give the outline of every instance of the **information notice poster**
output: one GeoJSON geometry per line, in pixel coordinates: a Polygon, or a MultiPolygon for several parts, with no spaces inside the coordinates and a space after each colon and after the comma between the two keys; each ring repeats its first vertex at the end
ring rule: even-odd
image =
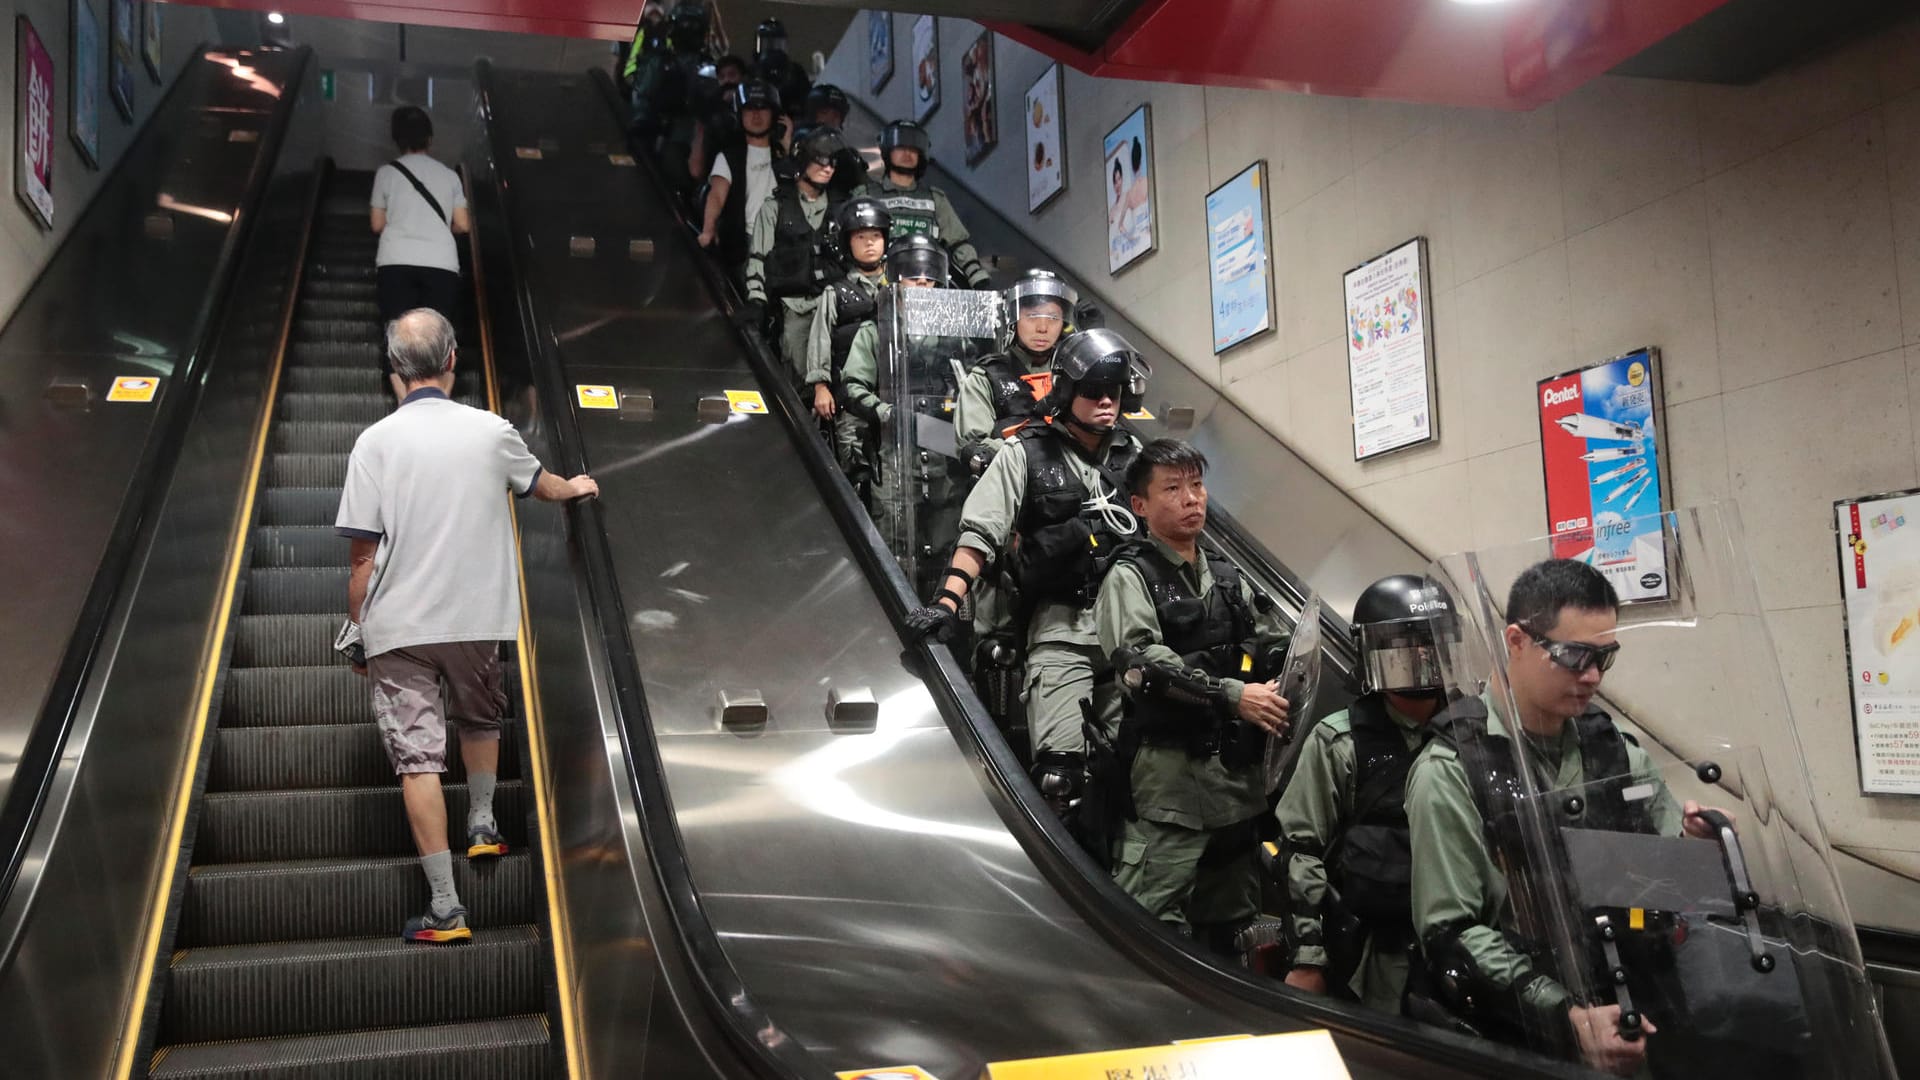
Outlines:
{"type": "Polygon", "coordinates": [[[15,193],[42,225],[53,226],[54,61],[26,15],[16,18],[17,52],[16,60],[15,159],[15,193]]]}
{"type": "Polygon", "coordinates": [[[1213,352],[1218,354],[1273,328],[1271,272],[1269,262],[1268,209],[1266,201],[1266,163],[1260,160],[1207,195],[1206,202],[1212,304],[1213,352]]]}
{"type": "Polygon", "coordinates": [[[1643,348],[1599,364],[1539,381],[1536,389],[1549,526],[1556,557],[1586,560],[1607,576],[1623,603],[1665,600],[1669,595],[1668,553],[1660,514],[1668,508],[1664,456],[1660,441],[1661,407],[1658,350],[1643,348]]]}
{"type": "Polygon", "coordinates": [[[1426,239],[1417,237],[1345,273],[1344,284],[1355,460],[1361,460],[1430,441],[1438,434],[1433,411],[1434,391],[1426,239]]]}
{"type": "Polygon", "coordinates": [[[1920,795],[1920,491],[1907,491],[1837,501],[1834,507],[1855,738],[1861,791],[1868,795],[1920,795]]]}

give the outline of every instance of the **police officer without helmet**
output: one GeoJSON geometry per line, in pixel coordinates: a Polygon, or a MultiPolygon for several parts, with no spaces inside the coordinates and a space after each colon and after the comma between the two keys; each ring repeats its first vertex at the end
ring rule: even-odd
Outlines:
{"type": "Polygon", "coordinates": [[[716,148],[716,155],[708,175],[699,244],[718,253],[723,264],[736,276],[743,275],[749,250],[749,231],[776,184],[775,164],[787,153],[787,147],[776,137],[775,118],[778,111],[778,94],[764,81],[754,80],[740,84],[732,93],[731,105],[738,119],[738,124],[716,148]]]}
{"type": "Polygon", "coordinates": [[[822,292],[845,272],[832,245],[832,213],[837,206],[826,190],[834,174],[837,153],[846,145],[836,130],[816,127],[795,150],[797,170],[792,183],[780,183],[759,210],[753,224],[746,273],[746,298],[741,313],[750,326],[764,326],[769,298],[779,300],[779,350],[796,385],[805,377],[807,347],[814,312],[822,292]]]}
{"type": "Polygon", "coordinates": [[[1057,275],[1047,270],[1030,270],[1002,294],[1008,334],[1002,351],[982,357],[967,371],[960,384],[955,422],[955,436],[962,460],[975,475],[982,473],[1003,440],[1037,417],[1050,380],[1053,353],[1078,302],[1078,294],[1057,275]]]}
{"type": "Polygon", "coordinates": [[[1430,735],[1429,721],[1445,704],[1445,682],[1433,634],[1452,625],[1450,600],[1438,585],[1418,576],[1398,575],[1377,580],[1358,597],[1351,624],[1361,667],[1361,696],[1347,709],[1325,718],[1304,734],[1295,769],[1276,807],[1289,903],[1287,985],[1310,992],[1349,995],[1378,1010],[1401,1013],[1413,935],[1410,888],[1411,862],[1404,797],[1408,769],[1430,735]]]}
{"type": "Polygon", "coordinates": [[[1137,408],[1151,368],[1120,334],[1104,329],[1076,333],[1055,350],[1052,385],[1043,411],[1054,422],[1029,425],[995,457],[963,504],[959,538],[936,598],[907,616],[912,631],[944,640],[957,625],[957,611],[987,566],[1006,558],[1018,593],[1015,617],[1026,653],[1025,705],[1034,754],[1032,773],[1041,793],[1063,815],[1077,806],[1085,787],[1085,744],[1080,699],[1091,696],[1101,725],[1110,725],[1119,701],[1092,614],[1101,575],[1122,541],[1138,535],[1137,518],[1123,502],[1126,471],[1139,451],[1138,441],[1117,425],[1123,408],[1137,408]]]}
{"type": "Polygon", "coordinates": [[[882,175],[866,184],[858,193],[874,197],[886,205],[893,219],[895,236],[921,232],[947,248],[954,275],[973,289],[992,289],[990,275],[971,243],[969,234],[943,190],[921,183],[930,162],[931,140],[924,128],[912,121],[897,120],[884,127],[878,144],[882,157],[882,175]]]}
{"type": "Polygon", "coordinates": [[[1157,438],[1143,448],[1126,472],[1132,510],[1145,526],[1146,539],[1125,544],[1103,581],[1095,610],[1100,648],[1109,654],[1127,700],[1118,736],[1119,761],[1131,790],[1132,813],[1123,825],[1114,868],[1115,881],[1156,918],[1186,930],[1217,953],[1234,954],[1236,935],[1259,915],[1258,819],[1266,810],[1263,763],[1267,737],[1285,732],[1290,708],[1273,681],[1244,681],[1236,675],[1252,670],[1256,639],[1282,640],[1286,629],[1269,603],[1256,602],[1234,565],[1200,541],[1207,510],[1204,455],[1183,441],[1157,438]]]}
{"type": "Polygon", "coordinates": [[[1494,772],[1515,760],[1513,738],[1541,790],[1593,785],[1575,818],[1581,828],[1711,838],[1716,834],[1696,802],[1678,805],[1644,750],[1591,701],[1618,654],[1616,593],[1602,573],[1581,561],[1554,558],[1529,567],[1515,579],[1508,595],[1503,640],[1507,680],[1519,717],[1504,717],[1495,691],[1454,702],[1433,723],[1433,736],[1411,768],[1405,797],[1411,841],[1413,924],[1441,995],[1483,1033],[1555,1053],[1571,1050],[1594,1068],[1630,1077],[1644,1065],[1649,1041],[1660,1038],[1654,1023],[1642,1021],[1643,1038],[1624,1038],[1620,1005],[1574,1001],[1553,974],[1539,966],[1550,958],[1540,941],[1520,932],[1505,867],[1525,866],[1529,860],[1513,808],[1511,779],[1503,782],[1494,772]]]}
{"type": "Polygon", "coordinates": [[[391,113],[391,136],[403,155],[381,167],[375,174],[370,203],[370,227],[379,238],[376,256],[377,297],[383,323],[415,308],[429,307],[452,319],[459,292],[459,261],[455,235],[468,233],[470,222],[468,206],[459,175],[429,155],[433,139],[432,118],[417,106],[401,106],[391,113]]]}

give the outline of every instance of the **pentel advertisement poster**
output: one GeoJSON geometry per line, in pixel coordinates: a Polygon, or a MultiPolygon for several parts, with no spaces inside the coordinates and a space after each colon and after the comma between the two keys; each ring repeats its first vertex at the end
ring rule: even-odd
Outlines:
{"type": "Polygon", "coordinates": [[[1841,500],[1834,505],[1847,654],[1861,792],[1868,795],[1920,795],[1920,491],[1905,491],[1841,500]]]}
{"type": "Polygon", "coordinates": [[[1540,381],[1537,386],[1547,509],[1555,556],[1586,561],[1607,575],[1623,603],[1665,600],[1669,594],[1668,554],[1660,516],[1669,501],[1658,428],[1661,414],[1657,349],[1643,348],[1596,365],[1540,381]]]}

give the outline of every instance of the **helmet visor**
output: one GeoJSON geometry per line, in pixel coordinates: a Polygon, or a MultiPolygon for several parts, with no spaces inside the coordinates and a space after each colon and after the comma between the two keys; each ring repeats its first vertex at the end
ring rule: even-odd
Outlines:
{"type": "Polygon", "coordinates": [[[1445,673],[1442,656],[1434,641],[1435,632],[1452,642],[1458,642],[1459,634],[1457,621],[1418,619],[1399,622],[1363,624],[1355,628],[1363,666],[1364,691],[1418,692],[1439,689],[1445,687],[1445,673]]]}
{"type": "Polygon", "coordinates": [[[1011,317],[1016,318],[1029,313],[1028,309],[1049,302],[1059,305],[1062,318],[1070,314],[1078,299],[1077,291],[1059,279],[1035,279],[1018,282],[1003,292],[1011,317]]]}
{"type": "Polygon", "coordinates": [[[926,132],[917,126],[897,125],[888,128],[886,143],[888,149],[905,148],[917,150],[924,156],[930,151],[930,139],[926,132]]]}

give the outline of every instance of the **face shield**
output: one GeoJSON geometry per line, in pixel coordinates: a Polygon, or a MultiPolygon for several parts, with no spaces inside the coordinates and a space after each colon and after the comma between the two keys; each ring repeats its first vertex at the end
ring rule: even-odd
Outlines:
{"type": "Polygon", "coordinates": [[[1413,694],[1442,689],[1445,685],[1445,674],[1439,646],[1434,642],[1437,633],[1456,644],[1460,634],[1456,619],[1433,620],[1416,618],[1411,620],[1365,624],[1354,627],[1355,637],[1362,661],[1362,692],[1389,692],[1413,694]]]}
{"type": "Polygon", "coordinates": [[[886,258],[887,275],[890,280],[897,282],[920,279],[932,280],[939,287],[948,281],[948,256],[944,249],[932,244],[903,246],[889,252],[886,258]]]}

